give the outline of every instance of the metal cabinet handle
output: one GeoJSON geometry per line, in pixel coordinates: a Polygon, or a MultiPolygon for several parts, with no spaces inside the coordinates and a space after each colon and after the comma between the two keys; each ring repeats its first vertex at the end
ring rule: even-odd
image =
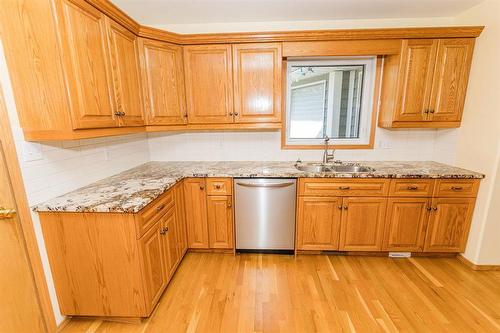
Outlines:
{"type": "Polygon", "coordinates": [[[10,209],[2,207],[0,207],[0,219],[9,219],[14,217],[17,213],[15,209],[10,209]]]}
{"type": "Polygon", "coordinates": [[[348,206],[346,205],[343,207],[346,211],[348,208],[348,206]]]}
{"type": "Polygon", "coordinates": [[[427,207],[426,209],[429,211],[433,210],[432,209],[432,207],[427,207]]]}
{"type": "Polygon", "coordinates": [[[201,184],[199,188],[201,189],[199,190],[204,190],[204,186],[202,185],[201,184]]]}
{"type": "Polygon", "coordinates": [[[342,205],[339,205],[338,208],[339,209],[341,210],[343,207],[342,205]]]}
{"type": "Polygon", "coordinates": [[[428,114],[429,112],[429,110],[427,109],[423,111],[425,112],[423,113],[428,114]]]}
{"type": "Polygon", "coordinates": [[[233,116],[233,113],[231,112],[229,112],[229,116],[233,116]]]}
{"type": "Polygon", "coordinates": [[[271,188],[286,187],[294,184],[293,182],[287,183],[274,183],[262,184],[258,184],[244,183],[238,182],[237,185],[239,185],[247,187],[266,187],[271,188]]]}
{"type": "Polygon", "coordinates": [[[188,114],[186,112],[184,115],[184,118],[188,118],[188,114]]]}
{"type": "Polygon", "coordinates": [[[435,212],[436,211],[438,210],[437,206],[432,208],[435,212]]]}
{"type": "Polygon", "coordinates": [[[122,111],[117,111],[119,112],[115,112],[114,115],[118,116],[122,117],[120,116],[125,116],[126,114],[126,113],[122,111]]]}
{"type": "Polygon", "coordinates": [[[221,189],[221,185],[220,184],[216,184],[215,187],[217,189],[221,189]]]}
{"type": "Polygon", "coordinates": [[[228,200],[227,205],[228,208],[231,208],[232,206],[232,201],[230,200],[228,200]]]}
{"type": "Polygon", "coordinates": [[[160,230],[160,234],[163,235],[165,235],[166,231],[165,228],[161,228],[160,230]]]}
{"type": "Polygon", "coordinates": [[[408,186],[407,189],[410,190],[416,190],[419,188],[416,186],[408,186]]]}
{"type": "Polygon", "coordinates": [[[340,186],[339,189],[342,190],[349,190],[350,188],[350,186],[340,186]]]}
{"type": "Polygon", "coordinates": [[[240,114],[237,112],[235,112],[234,115],[237,116],[240,114]]]}
{"type": "Polygon", "coordinates": [[[430,112],[429,113],[433,114],[433,113],[436,111],[432,109],[428,111],[430,112]]]}
{"type": "Polygon", "coordinates": [[[458,191],[463,189],[463,187],[461,186],[452,186],[451,189],[455,191],[458,191]]]}
{"type": "Polygon", "coordinates": [[[165,204],[160,204],[162,205],[159,205],[156,209],[158,212],[162,210],[165,206],[165,204]]]}

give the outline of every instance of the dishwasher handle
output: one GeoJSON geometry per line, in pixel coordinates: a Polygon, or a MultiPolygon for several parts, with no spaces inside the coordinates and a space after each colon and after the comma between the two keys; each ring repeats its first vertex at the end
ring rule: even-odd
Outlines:
{"type": "Polygon", "coordinates": [[[238,185],[246,187],[257,187],[274,188],[278,188],[287,187],[289,186],[294,185],[294,182],[281,183],[268,183],[260,184],[250,183],[246,183],[238,182],[237,185],[238,185]]]}

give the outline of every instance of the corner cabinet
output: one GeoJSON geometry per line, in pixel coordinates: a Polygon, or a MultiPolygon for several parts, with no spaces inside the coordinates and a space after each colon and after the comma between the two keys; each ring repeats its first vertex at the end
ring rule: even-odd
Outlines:
{"type": "Polygon", "coordinates": [[[379,119],[379,126],[387,128],[438,128],[459,127],[462,116],[475,39],[471,38],[452,38],[448,39],[419,39],[403,40],[400,54],[394,55],[389,55],[384,58],[384,69],[379,119]]]}
{"type": "Polygon", "coordinates": [[[44,238],[61,313],[65,315],[111,317],[146,317],[151,314],[168,283],[172,278],[187,249],[187,244],[183,213],[181,183],[179,183],[137,213],[83,213],[43,212],[39,213],[44,238]]]}
{"type": "Polygon", "coordinates": [[[296,249],[300,251],[316,250],[343,251],[366,251],[443,252],[464,252],[470,226],[475,200],[479,185],[479,179],[330,179],[300,178],[299,182],[297,220],[296,249]]]}
{"type": "Polygon", "coordinates": [[[280,43],[256,43],[252,44],[242,44],[192,45],[184,47],[184,60],[188,124],[227,124],[234,125],[238,124],[279,123],[281,119],[281,84],[282,78],[281,67],[282,59],[280,43]]]}

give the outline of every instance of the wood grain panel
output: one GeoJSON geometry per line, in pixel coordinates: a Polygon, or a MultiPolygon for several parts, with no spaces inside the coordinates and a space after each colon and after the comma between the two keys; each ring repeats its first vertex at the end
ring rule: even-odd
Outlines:
{"type": "Polygon", "coordinates": [[[146,292],[146,302],[150,308],[154,308],[162,293],[167,283],[167,275],[166,258],[164,257],[162,239],[160,232],[162,225],[158,220],[153,227],[140,239],[139,244],[141,252],[141,258],[144,274],[144,280],[146,292]]]}
{"type": "Polygon", "coordinates": [[[339,249],[342,251],[380,251],[382,246],[387,198],[348,197],[343,199],[343,209],[341,223],[340,240],[339,249]]]}
{"type": "Polygon", "coordinates": [[[431,197],[433,193],[435,179],[392,179],[391,182],[389,192],[389,196],[412,197],[431,197]]]}
{"type": "Polygon", "coordinates": [[[141,271],[140,253],[136,238],[133,214],[111,213],[102,214],[90,213],[40,213],[41,224],[61,312],[65,315],[95,316],[142,317],[149,315],[145,300],[145,294],[141,271]]]}
{"type": "Polygon", "coordinates": [[[340,228],[342,209],[342,198],[338,197],[298,197],[296,246],[297,250],[338,250],[339,246],[340,228]]]}
{"type": "Polygon", "coordinates": [[[339,179],[317,178],[301,178],[299,181],[299,195],[312,196],[383,196],[387,195],[389,188],[390,180],[386,179],[339,179]]]}
{"type": "Polygon", "coordinates": [[[422,121],[427,120],[427,113],[430,100],[432,82],[433,78],[436,53],[438,41],[430,39],[424,39],[420,40],[404,40],[402,48],[398,99],[394,121],[422,121]]]}
{"type": "Polygon", "coordinates": [[[436,179],[436,184],[434,192],[434,197],[476,197],[479,189],[480,180],[476,179],[436,179]]]}
{"type": "Polygon", "coordinates": [[[174,200],[174,195],[173,190],[169,190],[163,194],[145,207],[136,215],[137,227],[137,237],[139,238],[167,212],[177,203],[174,200]]]}
{"type": "Polygon", "coordinates": [[[63,59],[71,103],[71,112],[73,124],[73,128],[78,129],[84,128],[117,127],[118,123],[114,115],[115,108],[113,94],[113,85],[111,77],[109,51],[107,41],[105,16],[98,10],[85,2],[70,0],[54,1],[56,6],[60,27],[59,32],[61,36],[63,59]]]}
{"type": "Polygon", "coordinates": [[[234,247],[233,222],[232,196],[221,196],[209,195],[207,198],[208,223],[209,231],[209,242],[210,248],[223,249],[231,249],[234,247]]]}
{"type": "Polygon", "coordinates": [[[178,244],[180,251],[180,258],[182,259],[188,248],[187,230],[186,219],[185,203],[184,188],[184,181],[180,181],[174,188],[175,200],[175,205],[177,212],[177,221],[178,225],[177,230],[178,240],[178,244]]]}
{"type": "Polygon", "coordinates": [[[235,122],[240,123],[279,122],[281,117],[281,95],[282,91],[281,84],[281,70],[282,59],[281,44],[277,43],[255,43],[251,44],[238,44],[232,45],[234,76],[233,80],[234,84],[234,110],[235,122]]]}
{"type": "Polygon", "coordinates": [[[475,202],[475,198],[436,198],[432,200],[432,210],[426,237],[424,251],[445,252],[464,252],[466,244],[473,212],[475,202]]]}
{"type": "Polygon", "coordinates": [[[208,195],[232,195],[232,186],[233,188],[232,178],[206,178],[207,194],[208,195]]]}
{"type": "Polygon", "coordinates": [[[388,40],[379,39],[381,40],[346,40],[318,41],[300,42],[292,41],[283,43],[283,57],[300,57],[323,56],[369,56],[380,55],[399,54],[401,47],[401,40],[396,39],[388,40]]]}
{"type": "Polygon", "coordinates": [[[176,215],[176,209],[171,209],[162,219],[162,239],[163,251],[165,260],[166,276],[168,280],[172,277],[179,262],[180,258],[179,248],[178,243],[178,233],[176,215]]]}
{"type": "Polygon", "coordinates": [[[233,87],[232,68],[231,45],[199,45],[197,46],[188,46],[184,47],[184,61],[186,92],[186,100],[188,111],[188,121],[190,124],[225,123],[229,123],[233,122],[233,87]]]}
{"type": "Polygon", "coordinates": [[[111,56],[112,72],[116,108],[118,112],[124,112],[124,115],[119,117],[119,122],[121,126],[143,126],[144,124],[142,95],[139,70],[140,66],[138,50],[137,37],[127,29],[110,19],[107,19],[107,25],[109,44],[111,56]]]}
{"type": "Polygon", "coordinates": [[[390,251],[398,251],[421,252],[423,249],[429,214],[430,204],[430,199],[426,198],[389,198],[388,202],[386,219],[383,246],[383,250],[390,251]]]}
{"type": "Polygon", "coordinates": [[[207,249],[209,246],[207,212],[207,204],[206,197],[205,180],[202,178],[189,178],[184,180],[184,190],[186,210],[186,222],[187,226],[188,248],[202,248],[207,249]]]}
{"type": "Polygon", "coordinates": [[[187,123],[187,114],[185,102],[184,70],[182,56],[183,58],[181,46],[140,38],[139,42],[141,53],[142,78],[145,100],[146,123],[149,125],[177,125],[187,123]]]}
{"type": "Polygon", "coordinates": [[[472,57],[475,40],[471,38],[465,39],[441,39],[438,44],[436,66],[430,102],[430,110],[432,117],[432,121],[460,121],[462,116],[472,57]]]}

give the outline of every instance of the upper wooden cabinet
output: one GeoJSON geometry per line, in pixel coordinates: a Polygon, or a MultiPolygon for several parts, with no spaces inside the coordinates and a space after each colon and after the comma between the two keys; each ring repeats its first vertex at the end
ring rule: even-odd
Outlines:
{"type": "Polygon", "coordinates": [[[235,122],[244,123],[271,122],[279,122],[281,118],[282,71],[281,67],[282,61],[281,44],[276,43],[262,44],[233,44],[234,93],[234,110],[235,122]]]}
{"type": "Polygon", "coordinates": [[[187,115],[185,101],[184,72],[183,63],[182,47],[177,45],[141,38],[139,40],[140,47],[142,80],[145,100],[145,113],[147,125],[177,125],[187,123],[187,115]]]}
{"type": "Polygon", "coordinates": [[[113,127],[117,125],[117,119],[114,115],[115,109],[113,95],[113,86],[111,78],[111,67],[108,55],[108,46],[106,34],[106,16],[86,2],[67,0],[56,1],[58,17],[61,25],[60,29],[64,64],[71,102],[71,113],[74,129],[88,128],[113,127]]]}
{"type": "Polygon", "coordinates": [[[188,123],[193,124],[220,123],[229,123],[233,121],[233,93],[231,45],[197,45],[184,47],[184,59],[186,94],[186,99],[188,111],[188,123]]]}
{"type": "Polygon", "coordinates": [[[472,56],[474,44],[474,38],[454,38],[450,39],[425,39],[403,40],[401,55],[390,55],[385,57],[381,99],[380,103],[379,126],[389,128],[425,128],[456,127],[460,126],[472,56]]]}
{"type": "Polygon", "coordinates": [[[107,19],[109,42],[111,58],[115,101],[119,117],[120,124],[124,126],[144,126],[143,105],[139,71],[138,44],[136,36],[124,27],[110,19],[107,19]]]}

